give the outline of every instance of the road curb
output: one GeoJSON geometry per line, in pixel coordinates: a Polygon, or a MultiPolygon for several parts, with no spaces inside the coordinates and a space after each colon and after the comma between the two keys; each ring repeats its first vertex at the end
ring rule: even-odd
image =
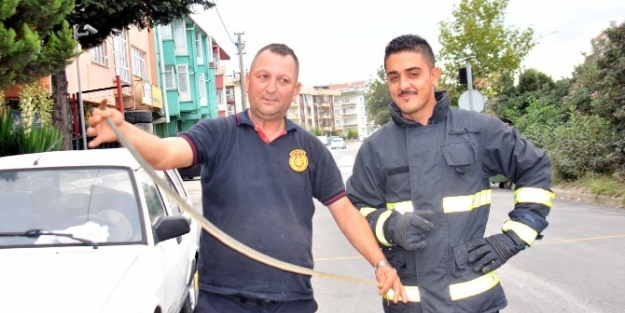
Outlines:
{"type": "Polygon", "coordinates": [[[625,198],[621,197],[613,197],[602,195],[598,195],[586,192],[582,192],[578,190],[571,190],[556,188],[552,188],[553,193],[554,192],[556,199],[564,199],[568,200],[608,206],[620,208],[624,208],[625,198]]]}

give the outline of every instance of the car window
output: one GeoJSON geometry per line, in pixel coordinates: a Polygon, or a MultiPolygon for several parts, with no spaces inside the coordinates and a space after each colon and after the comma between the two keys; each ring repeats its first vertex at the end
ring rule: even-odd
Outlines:
{"type": "MultiPolygon", "coordinates": [[[[0,171],[0,233],[15,232],[23,232],[27,230],[36,229],[66,233],[103,244],[137,242],[144,239],[144,231],[141,222],[141,217],[131,170],[127,168],[111,168],[93,167],[69,168],[65,167],[56,169],[47,168],[31,170],[0,171]]],[[[52,245],[75,244],[78,242],[69,238],[57,236],[41,236],[37,238],[0,236],[0,248],[18,245],[52,245]]]]}
{"type": "Polygon", "coordinates": [[[174,184],[175,188],[174,188],[182,198],[186,199],[188,196],[185,189],[180,176],[175,170],[167,170],[167,175],[171,181],[172,182],[169,182],[174,184]]]}
{"type": "MultiPolygon", "coordinates": [[[[170,196],[164,192],[163,193],[163,197],[168,200],[167,201],[174,215],[180,215],[181,213],[179,206],[175,200],[170,196]]],[[[168,175],[165,176],[167,176],[165,180],[171,189],[172,189],[180,194],[180,193],[177,189],[172,182],[172,178],[168,175]]]]}
{"type": "Polygon", "coordinates": [[[155,184],[150,176],[145,172],[145,171],[141,170],[137,172],[137,177],[142,188],[145,196],[150,222],[154,223],[155,219],[161,216],[166,216],[167,214],[159,192],[155,184]]]}

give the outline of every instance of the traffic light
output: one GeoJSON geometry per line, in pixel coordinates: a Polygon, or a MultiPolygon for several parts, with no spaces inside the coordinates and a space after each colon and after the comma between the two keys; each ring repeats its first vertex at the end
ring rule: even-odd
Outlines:
{"type": "Polygon", "coordinates": [[[459,84],[464,85],[468,84],[467,83],[467,74],[466,67],[465,67],[458,69],[458,76],[459,84]]]}

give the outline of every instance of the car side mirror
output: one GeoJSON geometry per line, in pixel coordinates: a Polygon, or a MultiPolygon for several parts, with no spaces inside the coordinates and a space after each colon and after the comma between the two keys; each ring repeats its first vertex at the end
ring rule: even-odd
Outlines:
{"type": "Polygon", "coordinates": [[[170,216],[168,217],[158,217],[153,225],[153,229],[156,236],[155,241],[156,243],[164,241],[184,235],[190,232],[190,221],[186,217],[182,216],[170,216]]]}

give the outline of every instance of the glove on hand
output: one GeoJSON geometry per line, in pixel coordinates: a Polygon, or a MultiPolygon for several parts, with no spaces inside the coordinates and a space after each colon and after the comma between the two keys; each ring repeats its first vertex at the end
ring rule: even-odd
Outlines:
{"type": "Polygon", "coordinates": [[[413,251],[425,247],[426,243],[424,239],[428,232],[433,229],[433,224],[427,220],[433,213],[429,210],[424,211],[410,212],[402,214],[394,211],[387,222],[385,236],[393,243],[408,251],[413,251]]]}
{"type": "Polygon", "coordinates": [[[474,271],[477,272],[487,273],[500,267],[509,259],[525,248],[526,244],[512,231],[505,232],[507,233],[498,234],[485,238],[476,238],[467,243],[468,260],[469,264],[475,262],[474,267],[474,271]]]}

